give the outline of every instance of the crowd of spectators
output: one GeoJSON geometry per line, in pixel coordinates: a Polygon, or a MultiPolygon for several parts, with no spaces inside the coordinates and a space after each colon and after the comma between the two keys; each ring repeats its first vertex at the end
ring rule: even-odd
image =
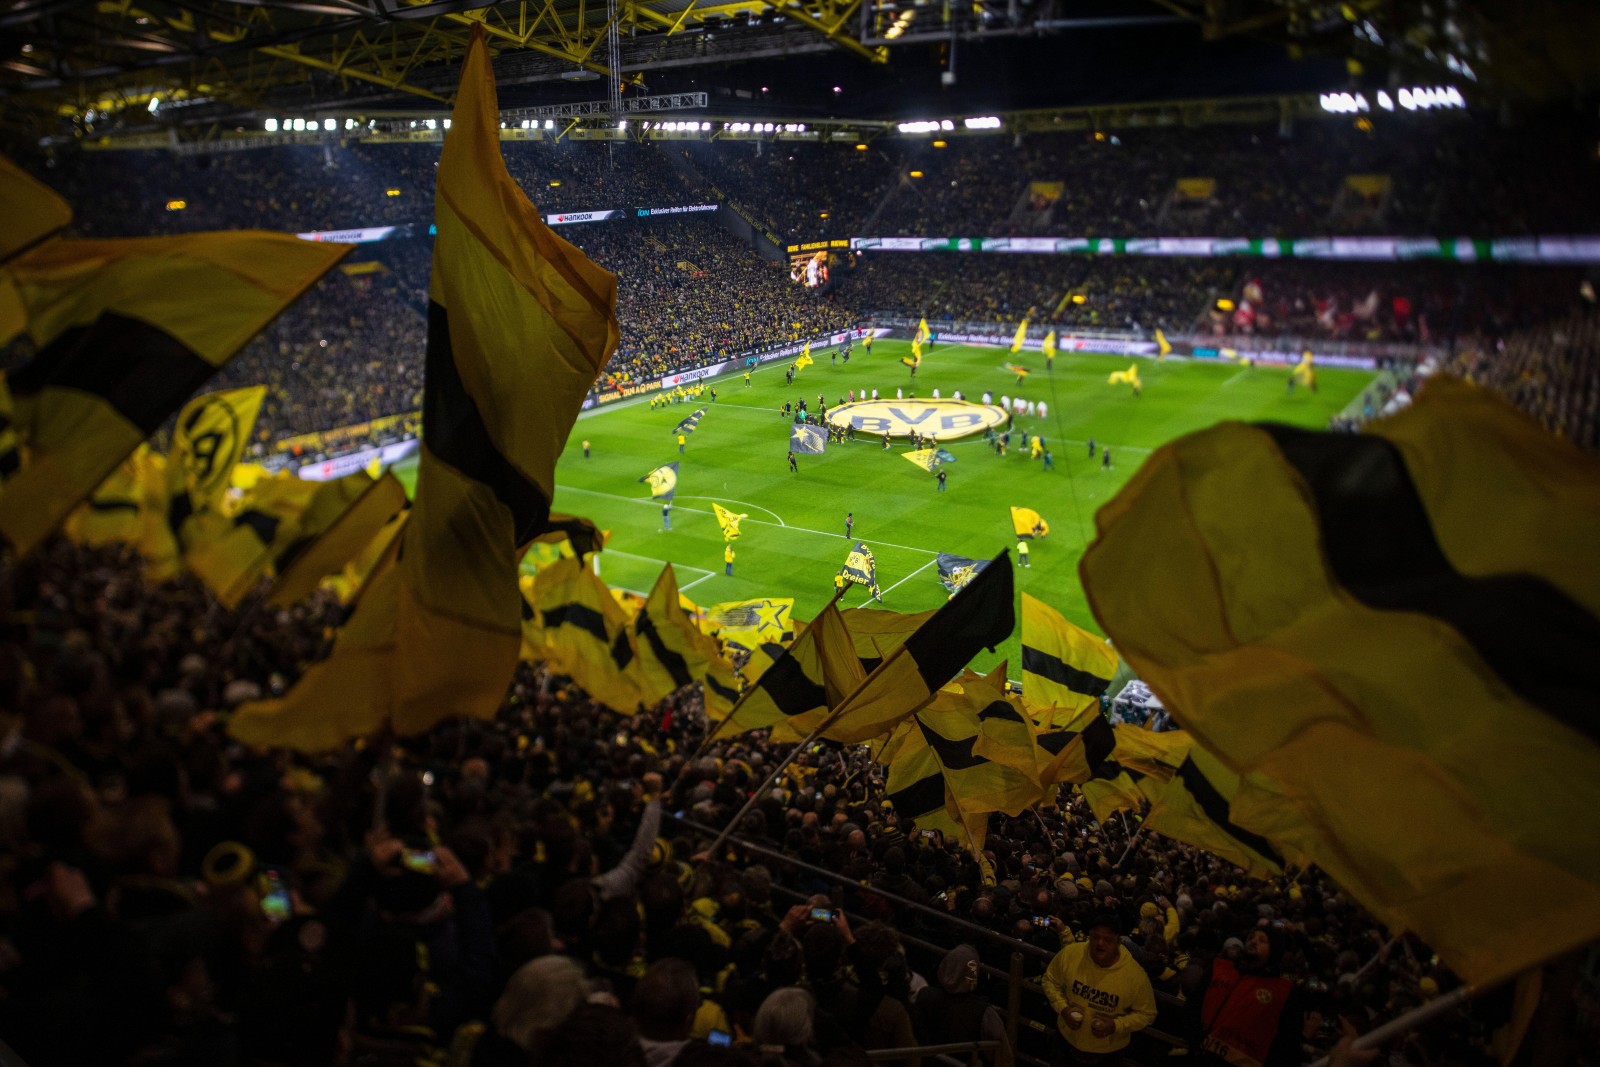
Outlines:
{"type": "Polygon", "coordinates": [[[853,323],[849,311],[831,296],[819,296],[790,281],[785,267],[762,260],[751,248],[709,217],[692,215],[655,220],[567,227],[562,233],[598,263],[618,275],[618,318],[622,337],[601,387],[629,380],[643,380],[755,350],[845,329],[853,323]]]}
{"type": "Polygon", "coordinates": [[[1600,318],[1591,299],[1581,310],[1533,329],[1497,337],[1476,339],[1461,346],[1442,363],[1441,369],[1497,391],[1551,430],[1591,453],[1600,452],[1600,318]]]}
{"type": "Polygon", "coordinates": [[[691,156],[708,180],[754,210],[776,231],[797,240],[861,235],[869,219],[873,235],[996,236],[1015,234],[1103,237],[1203,234],[1224,237],[1298,237],[1364,233],[1491,236],[1596,232],[1600,216],[1589,190],[1600,175],[1591,129],[1561,114],[1535,116],[1509,126],[1475,115],[1428,113],[1374,115],[1365,130],[1347,118],[1301,122],[1285,129],[1266,124],[971,135],[873,141],[863,152],[851,144],[713,142],[694,146],[691,156]],[[1189,202],[1175,195],[1180,179],[1211,179],[1212,195],[1189,202]],[[1386,175],[1387,190],[1365,195],[1346,188],[1350,175],[1386,175]],[[1059,195],[1034,201],[1035,183],[1060,183],[1059,195]]]}
{"type": "MultiPolygon", "coordinates": [[[[285,611],[224,611],[192,580],[148,586],[130,557],[53,539],[27,560],[0,559],[0,706],[8,709],[0,765],[0,1034],[31,1067],[91,1064],[619,1064],[802,1067],[864,1063],[860,1050],[984,1036],[1003,1040],[991,1063],[1038,1055],[1055,1014],[1036,994],[1022,997],[1023,1029],[1014,1049],[984,1004],[1005,1005],[1006,985],[973,961],[1006,972],[1016,951],[1030,979],[1110,912],[1128,954],[1163,998],[1156,1027],[1180,1044],[1197,1036],[1176,998],[1194,990],[1214,957],[1238,958],[1253,931],[1269,931],[1302,1013],[1292,1049],[1325,1050],[1345,1025],[1364,1031],[1457,985],[1422,946],[1386,933],[1317,872],[1257,882],[1210,855],[1136,830],[1137,819],[1096,823],[1079,799],[992,821],[985,853],[992,877],[955,841],[920,831],[883,802],[883,776],[862,747],[809,749],[742,820],[736,840],[712,853],[694,826],[723,827],[787,746],[769,747],[758,733],[696,751],[706,727],[695,687],[633,717],[594,705],[568,681],[522,666],[494,722],[449,721],[423,737],[380,737],[319,757],[245,750],[225,737],[227,715],[241,701],[282,691],[326,648],[338,607],[318,595],[285,611]]],[[[1499,1010],[1492,1000],[1406,1042],[1405,1063],[1483,1064],[1499,1010]]],[[[1126,1050],[1136,1063],[1165,1063],[1170,1043],[1146,1034],[1126,1050]]]]}

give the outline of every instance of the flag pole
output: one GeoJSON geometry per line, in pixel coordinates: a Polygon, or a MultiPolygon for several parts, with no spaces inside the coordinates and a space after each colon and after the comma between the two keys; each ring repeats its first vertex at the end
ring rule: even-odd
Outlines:
{"type": "Polygon", "coordinates": [[[832,723],[832,719],[825,719],[821,724],[790,750],[786,757],[776,766],[766,780],[755,790],[706,851],[709,855],[714,857],[722,845],[758,800],[772,788],[781,773],[832,723]]]}
{"type": "Polygon", "coordinates": [[[1124,852],[1117,862],[1113,865],[1113,869],[1119,869],[1122,864],[1133,850],[1140,836],[1145,828],[1143,822],[1129,841],[1128,845],[1124,852]]]}
{"type": "Polygon", "coordinates": [[[1398,939],[1398,935],[1390,937],[1388,941],[1378,949],[1374,956],[1370,959],[1356,972],[1355,977],[1357,981],[1375,964],[1385,957],[1398,939]]]}
{"type": "MultiPolygon", "coordinates": [[[[1350,1047],[1354,1050],[1372,1049],[1380,1046],[1391,1039],[1410,1032],[1453,1010],[1489,988],[1470,985],[1464,985],[1381,1026],[1356,1038],[1350,1047]]],[[[1313,1063],[1310,1067],[1329,1067],[1330,1057],[1324,1056],[1313,1063]]]]}

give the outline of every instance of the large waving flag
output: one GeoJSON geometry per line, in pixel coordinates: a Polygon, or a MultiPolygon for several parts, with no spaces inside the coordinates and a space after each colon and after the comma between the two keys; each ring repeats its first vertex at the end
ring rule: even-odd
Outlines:
{"type": "Polygon", "coordinates": [[[1158,349],[1158,360],[1163,359],[1173,351],[1172,346],[1169,342],[1160,328],[1156,328],[1154,332],[1154,337],[1157,343],[1158,349]]]}
{"type": "Polygon", "coordinates": [[[167,465],[172,528],[181,536],[183,521],[190,514],[219,508],[235,467],[250,442],[267,390],[261,385],[214,392],[194,398],[181,411],[174,427],[167,465]]]}
{"type": "MultiPolygon", "coordinates": [[[[1464,980],[1489,984],[1600,935],[1600,736],[1588,714],[1600,695],[1600,571],[1590,564],[1600,536],[1600,464],[1485,392],[1448,379],[1433,379],[1411,409],[1355,435],[1228,423],[1181,438],[1157,451],[1097,517],[1099,533],[1079,567],[1094,611],[1124,656],[1201,744],[1237,772],[1266,777],[1310,830],[1297,840],[1298,847],[1392,929],[1418,933],[1464,980]],[[1518,871],[1517,907],[1506,908],[1506,871],[1518,871]]],[[[1266,827],[1235,810],[1249,830],[1266,827]]]]}
{"type": "Polygon", "coordinates": [[[983,647],[993,648],[1011,634],[1015,624],[1012,569],[1003,553],[992,561],[1007,564],[987,567],[957,595],[935,611],[928,621],[906,638],[862,684],[832,711],[822,728],[822,736],[845,743],[864,742],[888,733],[895,724],[924,707],[939,688],[951,680],[983,647]]]}
{"type": "Polygon", "coordinates": [[[925,317],[919,319],[918,326],[913,336],[912,343],[917,346],[925,345],[931,338],[932,334],[925,317]]]}
{"type": "Polygon", "coordinates": [[[1076,626],[1049,605],[1023,592],[1021,630],[1023,695],[1035,714],[1050,722],[1068,719],[1087,708],[1099,709],[1100,698],[1105,694],[1117,671],[1118,655],[1107,641],[1076,626]]]}
{"type": "Polygon", "coordinates": [[[743,519],[748,517],[748,513],[735,513],[717,503],[713,503],[714,513],[722,533],[726,541],[730,542],[737,539],[740,535],[740,524],[743,519]]]}
{"type": "Polygon", "coordinates": [[[353,498],[342,492],[324,492],[314,497],[295,537],[277,551],[272,560],[274,577],[267,605],[285,608],[309,595],[325,577],[340,573],[409,505],[403,485],[392,473],[386,472],[374,480],[364,473],[339,480],[355,490],[353,498]]]}
{"type": "Polygon", "coordinates": [[[1049,525],[1034,509],[1014,506],[1009,509],[1016,537],[1029,540],[1048,536],[1050,530],[1049,525]]]}
{"type": "MultiPolygon", "coordinates": [[[[493,716],[506,694],[522,643],[522,601],[517,579],[517,558],[548,525],[556,461],[587,392],[616,344],[615,279],[551,231],[506,170],[499,148],[499,122],[491,64],[481,27],[475,26],[437,172],[436,223],[423,413],[423,437],[415,501],[401,538],[388,669],[363,676],[369,684],[361,707],[344,718],[359,733],[390,719],[398,734],[417,733],[452,715],[493,716]]],[[[288,697],[271,708],[288,726],[327,704],[310,671],[288,697]]],[[[355,625],[373,597],[363,595],[347,628],[355,625]]],[[[342,640],[327,663],[337,675],[342,640]]],[[[369,635],[380,628],[374,620],[363,624],[369,635]]]]}
{"type": "Polygon", "coordinates": [[[1003,369],[1009,373],[1016,376],[1019,380],[1028,376],[1030,372],[1028,368],[1009,362],[1003,363],[1003,369]]]}
{"type": "Polygon", "coordinates": [[[936,565],[940,581],[952,595],[966,586],[988,564],[989,560],[978,560],[946,553],[939,553],[936,560],[936,565]]]}
{"type": "MultiPolygon", "coordinates": [[[[252,338],[348,252],[349,246],[303,241],[287,235],[248,231],[116,240],[47,239],[5,262],[7,317],[23,323],[36,351],[32,360],[7,374],[24,461],[0,493],[0,536],[25,555],[201,386],[252,338]]],[[[15,205],[7,204],[7,233],[15,205]]]]}
{"type": "MultiPolygon", "coordinates": [[[[5,371],[0,371],[0,486],[20,469],[21,459],[14,407],[5,371]]],[[[17,308],[16,332],[22,328],[21,311],[17,308]]],[[[5,165],[4,157],[0,157],[0,165],[5,165]]]]}
{"type": "Polygon", "coordinates": [[[901,453],[902,457],[923,469],[932,472],[941,466],[954,462],[955,458],[953,454],[943,448],[927,448],[918,450],[901,453]]]}
{"type": "MultiPolygon", "coordinates": [[[[1240,788],[1240,776],[1197,745],[1186,731],[1151,732],[1124,723],[1114,727],[1115,746],[1111,755],[1150,807],[1143,824],[1149,829],[1217,855],[1259,878],[1283,873],[1283,856],[1264,836],[1235,823],[1229,807],[1240,788]]],[[[1113,795],[1117,786],[1105,787],[1113,795]]]]}
{"type": "Polygon", "coordinates": [[[718,634],[724,642],[746,649],[754,649],[765,643],[784,643],[794,638],[796,629],[793,614],[794,598],[756,598],[712,605],[705,610],[705,629],[718,634]]]}
{"type": "Polygon", "coordinates": [[[628,617],[607,586],[584,563],[575,558],[563,558],[540,570],[535,577],[532,602],[533,624],[542,639],[542,658],[552,672],[569,676],[595,700],[625,714],[631,714],[642,704],[653,702],[639,689],[636,662],[638,652],[628,617]]]}
{"type": "Polygon", "coordinates": [[[707,412],[708,408],[701,408],[696,410],[690,415],[679,422],[670,433],[677,434],[691,434],[696,430],[700,421],[707,412]]]}
{"type": "Polygon", "coordinates": [[[1057,333],[1053,328],[1046,336],[1042,344],[1042,352],[1048,358],[1052,358],[1056,356],[1057,352],[1057,333]]]}
{"type": "Polygon", "coordinates": [[[654,469],[637,481],[649,484],[650,497],[672,501],[677,486],[680,464],[676,461],[654,469]]]}
{"type": "Polygon", "coordinates": [[[752,730],[771,727],[773,740],[797,741],[807,735],[866,676],[834,601],[829,603],[780,655],[770,656],[772,663],[759,673],[713,736],[731,736],[752,730]]]}
{"type": "Polygon", "coordinates": [[[1119,769],[1110,762],[1114,746],[1112,727],[1096,704],[1075,713],[1057,717],[1050,721],[1038,721],[1038,715],[1030,709],[1030,714],[1038,723],[1037,741],[1040,753],[1040,779],[1046,786],[1066,782],[1082,786],[1089,782],[1114,776],[1119,769]]]}
{"type": "Polygon", "coordinates": [[[823,427],[811,424],[795,424],[791,430],[789,448],[796,453],[813,454],[825,454],[828,433],[823,427]]]}
{"type": "Polygon", "coordinates": [[[864,542],[858,542],[851,548],[841,572],[846,582],[863,585],[870,589],[875,598],[878,594],[878,584],[876,580],[875,559],[871,550],[864,542]]]}
{"type": "Polygon", "coordinates": [[[1121,384],[1128,384],[1136,388],[1140,388],[1142,384],[1139,377],[1137,364],[1131,364],[1126,370],[1111,372],[1108,376],[1107,383],[1112,385],[1121,384]]]}
{"type": "Polygon", "coordinates": [[[305,517],[319,496],[336,498],[324,505],[334,515],[360,492],[355,482],[371,483],[365,472],[324,484],[299,478],[289,471],[256,482],[238,511],[228,516],[210,509],[195,513],[183,523],[179,537],[184,567],[201,579],[223,605],[233,610],[268,572],[274,559],[299,540],[305,517]]]}
{"type": "Polygon", "coordinates": [[[1010,352],[1015,354],[1021,351],[1026,341],[1028,325],[1029,325],[1028,319],[1024,318],[1019,324],[1015,332],[1010,348],[1010,352]]]}
{"type": "Polygon", "coordinates": [[[711,663],[720,659],[715,640],[701,632],[688,616],[681,605],[675,573],[669,562],[664,567],[643,607],[633,619],[633,635],[636,648],[635,675],[645,704],[653,705],[671,693],[705,677],[711,663]]]}
{"type": "MultiPolygon", "coordinates": [[[[0,156],[0,203],[5,205],[4,225],[0,227],[0,262],[9,259],[65,228],[71,222],[72,212],[68,203],[46,185],[32,177],[5,157],[0,156]]],[[[7,341],[25,325],[23,319],[7,317],[0,322],[7,322],[10,332],[0,331],[0,343],[7,341]]],[[[1,298],[0,303],[10,303],[1,298]]]]}
{"type": "Polygon", "coordinates": [[[1038,776],[1032,727],[1025,715],[986,679],[967,675],[960,684],[945,685],[926,706],[897,726],[877,757],[889,768],[886,796],[899,814],[915,819],[919,828],[956,833],[962,844],[981,851],[978,831],[990,812],[1016,815],[1039,802],[1044,791],[1038,776]]]}
{"type": "Polygon", "coordinates": [[[864,670],[869,673],[874,670],[913,633],[931,618],[937,609],[908,614],[864,607],[844,610],[840,613],[864,670]]]}

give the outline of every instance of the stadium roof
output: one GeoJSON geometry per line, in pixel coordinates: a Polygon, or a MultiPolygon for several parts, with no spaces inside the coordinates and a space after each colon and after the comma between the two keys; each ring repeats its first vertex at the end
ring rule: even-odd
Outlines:
{"type": "Polygon", "coordinates": [[[703,91],[722,112],[741,107],[761,116],[902,118],[927,105],[967,112],[1162,98],[1333,89],[1397,79],[1538,99],[1575,98],[1592,92],[1600,61],[1600,7],[1591,0],[1438,0],[1349,0],[978,0],[965,6],[917,0],[539,0],[488,6],[459,0],[19,0],[0,15],[0,131],[10,140],[214,128],[253,124],[273,115],[445,109],[454,88],[460,55],[475,24],[483,25],[495,50],[503,107],[612,98],[613,70],[619,95],[703,91]]]}

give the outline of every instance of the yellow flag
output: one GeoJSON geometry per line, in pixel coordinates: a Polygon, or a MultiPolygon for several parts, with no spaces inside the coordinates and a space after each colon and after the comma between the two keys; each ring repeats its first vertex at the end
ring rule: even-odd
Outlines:
{"type": "Polygon", "coordinates": [[[1010,352],[1014,354],[1020,352],[1024,346],[1026,340],[1028,325],[1028,321],[1025,317],[1019,324],[1014,335],[1010,348],[1010,352]]]}
{"type": "Polygon", "coordinates": [[[1117,671],[1118,655],[1108,642],[1074,625],[1053,608],[1029,594],[1023,592],[1021,634],[1024,699],[1043,725],[1065,722],[1087,708],[1097,709],[1117,671]]]}
{"type": "Polygon", "coordinates": [[[1112,372],[1108,377],[1108,384],[1128,384],[1138,389],[1142,384],[1139,377],[1137,364],[1131,364],[1126,370],[1112,372]]]}
{"type": "Polygon", "coordinates": [[[871,608],[856,608],[842,611],[841,616],[852,641],[856,654],[868,672],[876,668],[881,661],[902,645],[907,638],[931,618],[937,609],[930,609],[920,613],[906,614],[871,608]]]}
{"type": "Polygon", "coordinates": [[[1057,353],[1057,331],[1051,330],[1046,336],[1042,344],[1042,352],[1048,358],[1054,358],[1057,353]]]}
{"type": "Polygon", "coordinates": [[[646,704],[654,704],[670,694],[704,677],[710,664],[720,658],[714,640],[701,632],[682,609],[674,570],[669,562],[664,567],[642,609],[633,620],[633,635],[638,655],[634,662],[635,678],[646,704]]]}
{"type": "Polygon", "coordinates": [[[927,343],[931,338],[931,331],[928,325],[926,318],[922,317],[914,334],[913,341],[914,347],[920,348],[921,345],[927,343]]]}
{"type": "Polygon", "coordinates": [[[835,604],[831,601],[792,642],[785,655],[780,656],[749,686],[715,736],[733,736],[750,730],[772,727],[774,740],[797,741],[805,736],[866,676],[835,604]]]}
{"type": "Polygon", "coordinates": [[[358,492],[352,497],[343,492],[327,492],[315,498],[294,538],[275,552],[272,562],[275,577],[267,605],[285,608],[309,595],[323,578],[341,572],[407,504],[404,488],[392,473],[386,473],[368,484],[359,480],[368,476],[364,473],[340,479],[358,492]]]}
{"type": "Polygon", "coordinates": [[[182,542],[184,521],[192,513],[218,509],[232,478],[233,471],[249,443],[266,393],[265,385],[218,391],[194,398],[182,410],[173,429],[172,444],[166,468],[169,480],[168,495],[173,507],[170,522],[182,542]]]}
{"type": "Polygon", "coordinates": [[[744,513],[734,513],[717,503],[713,503],[714,512],[720,528],[725,540],[730,542],[737,539],[740,535],[740,521],[749,516],[744,513]]]}
{"type": "Polygon", "coordinates": [[[1033,509],[1013,506],[1009,509],[1015,534],[1020,539],[1034,539],[1048,536],[1050,531],[1049,524],[1033,509]]]}
{"type": "Polygon", "coordinates": [[[1154,332],[1154,336],[1158,346],[1158,359],[1163,359],[1172,352],[1172,346],[1165,336],[1163,331],[1158,327],[1154,332]]]}
{"type": "MultiPolygon", "coordinates": [[[[63,229],[71,221],[72,211],[67,202],[46,185],[32,177],[5,157],[0,156],[0,204],[5,205],[3,223],[0,227],[0,262],[7,260],[63,229]]],[[[0,334],[0,343],[10,339],[11,334],[0,334]]]]}
{"type": "Polygon", "coordinates": [[[517,564],[521,549],[547,529],[555,466],[585,396],[617,344],[616,279],[551,231],[507,171],[501,153],[494,77],[482,27],[476,26],[467,51],[451,123],[437,168],[434,247],[422,443],[414,505],[404,536],[398,639],[394,727],[401,735],[422,731],[450,715],[494,716],[515,670],[521,635],[517,564]]]}
{"type": "Polygon", "coordinates": [[[249,231],[116,240],[48,239],[5,263],[37,354],[7,375],[25,450],[23,470],[6,482],[0,497],[0,535],[24,555],[251,338],[348,252],[349,246],[303,241],[291,236],[249,231]]]}
{"type": "Polygon", "coordinates": [[[1309,350],[1305,350],[1301,359],[1291,372],[1293,380],[1300,384],[1310,387],[1315,384],[1315,372],[1313,362],[1313,353],[1309,350]]]}
{"type": "MultiPolygon", "coordinates": [[[[1310,830],[1295,840],[1303,852],[1393,930],[1412,930],[1469,982],[1490,983],[1600,936],[1600,744],[1591,721],[1573,711],[1596,704],[1600,570],[1589,564],[1600,537],[1600,463],[1484,391],[1436,377],[1408,411],[1351,436],[1226,422],[1158,449],[1097,517],[1098,535],[1079,568],[1093,609],[1122,654],[1204,747],[1238,773],[1265,776],[1310,830]],[[1506,871],[1517,871],[1516,907],[1506,908],[1506,871]]],[[[1232,817],[1253,831],[1267,828],[1236,809],[1232,817]]]]}
{"type": "Polygon", "coordinates": [[[569,676],[597,701],[625,714],[633,714],[644,700],[637,683],[633,661],[638,655],[627,615],[604,584],[587,566],[574,558],[563,558],[538,572],[534,582],[533,610],[544,638],[543,657],[552,672],[569,676]]]}
{"type": "MultiPolygon", "coordinates": [[[[307,481],[285,472],[257,483],[236,514],[229,516],[215,510],[199,511],[184,521],[180,541],[184,566],[202,580],[226,608],[235,608],[268,571],[275,556],[299,539],[304,516],[318,494],[343,495],[352,492],[353,486],[342,479],[328,483],[307,481]]],[[[365,480],[364,473],[353,476],[365,480]]]]}
{"type": "Polygon", "coordinates": [[[794,598],[753,598],[746,600],[718,603],[707,608],[702,626],[708,633],[716,633],[723,641],[753,650],[763,643],[788,641],[795,636],[796,626],[793,616],[794,598]]]}
{"type": "Polygon", "coordinates": [[[15,421],[15,412],[5,372],[0,370],[0,486],[20,470],[22,458],[15,421]]]}

